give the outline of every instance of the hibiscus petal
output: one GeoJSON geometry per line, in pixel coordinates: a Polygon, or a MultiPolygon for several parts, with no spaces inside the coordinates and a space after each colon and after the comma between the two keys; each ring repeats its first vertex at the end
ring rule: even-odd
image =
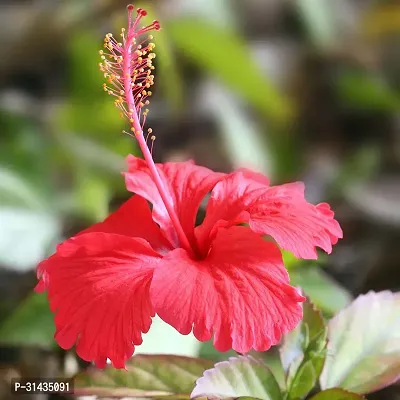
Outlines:
{"type": "Polygon", "coordinates": [[[271,235],[281,247],[292,252],[299,258],[312,259],[317,259],[316,247],[320,247],[328,253],[332,252],[332,245],[337,243],[338,239],[342,237],[342,231],[338,223],[334,218],[334,214],[327,203],[323,203],[315,206],[307,202],[304,197],[304,183],[296,182],[279,186],[269,187],[256,175],[245,174],[241,171],[236,171],[221,181],[217,183],[211,195],[206,211],[206,216],[203,224],[196,229],[196,236],[202,250],[206,249],[219,227],[234,225],[240,223],[248,223],[252,230],[260,234],[271,235]]]}
{"type": "Polygon", "coordinates": [[[336,244],[339,238],[342,238],[343,234],[339,224],[334,218],[334,214],[327,203],[322,203],[315,206],[307,202],[304,197],[304,184],[298,183],[289,184],[268,188],[248,210],[250,217],[248,222],[251,229],[259,234],[270,234],[282,248],[291,251],[297,258],[312,259],[317,259],[316,246],[330,254],[332,250],[332,245],[336,244]]]}
{"type": "Polygon", "coordinates": [[[182,249],[176,249],[166,255],[156,268],[151,286],[151,297],[157,314],[165,321],[173,326],[182,334],[189,334],[192,330],[197,339],[202,341],[209,340],[214,333],[214,346],[222,352],[232,348],[241,353],[246,353],[252,348],[258,351],[265,351],[280,341],[282,334],[294,329],[302,317],[302,308],[300,302],[305,300],[294,287],[290,286],[288,274],[283,265],[280,251],[275,244],[265,241],[247,227],[233,227],[226,229],[222,228],[218,232],[206,260],[194,260],[182,249]]]}
{"type": "Polygon", "coordinates": [[[247,210],[259,196],[263,194],[268,186],[269,180],[262,175],[248,170],[240,169],[228,175],[215,185],[207,205],[205,218],[202,224],[196,228],[196,237],[202,250],[207,249],[215,234],[219,227],[224,226],[228,226],[247,221],[249,217],[247,210]]]}
{"type": "Polygon", "coordinates": [[[39,265],[38,271],[44,275],[35,290],[42,291],[47,287],[51,310],[56,313],[55,320],[56,330],[55,339],[62,348],[69,349],[76,343],[77,354],[86,361],[94,361],[98,367],[103,368],[108,357],[116,368],[124,368],[126,360],[131,357],[134,351],[134,346],[142,343],[141,335],[149,330],[154,313],[149,294],[149,290],[154,268],[161,258],[145,240],[120,235],[99,232],[83,234],[68,240],[57,247],[57,252],[39,265]]]}
{"type": "MultiPolygon", "coordinates": [[[[188,162],[175,162],[160,164],[156,164],[157,169],[164,185],[171,195],[171,199],[183,229],[189,240],[193,243],[193,233],[196,215],[202,200],[206,195],[224,175],[224,174],[214,172],[204,167],[198,166],[189,160],[188,162]]],[[[170,240],[177,248],[178,244],[174,228],[164,204],[153,180],[149,169],[145,161],[131,155],[127,157],[127,162],[129,167],[128,171],[125,175],[126,186],[129,191],[136,193],[145,198],[153,204],[153,218],[160,226],[170,240]]]]}
{"type": "Polygon", "coordinates": [[[94,232],[100,232],[113,233],[133,237],[139,237],[148,241],[154,249],[163,252],[172,249],[171,245],[163,235],[158,225],[153,221],[150,208],[146,200],[142,197],[138,195],[134,195],[129,200],[124,203],[113,213],[108,216],[104,221],[91,226],[77,235],[94,232]]]}

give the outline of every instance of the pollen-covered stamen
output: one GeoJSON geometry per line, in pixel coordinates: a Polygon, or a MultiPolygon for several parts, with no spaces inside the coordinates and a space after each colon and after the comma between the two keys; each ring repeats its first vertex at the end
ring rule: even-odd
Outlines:
{"type": "Polygon", "coordinates": [[[134,20],[131,18],[135,7],[128,5],[128,29],[121,29],[121,42],[117,41],[111,33],[107,34],[104,40],[104,50],[100,51],[101,58],[100,69],[104,74],[106,81],[103,85],[104,90],[109,94],[117,97],[114,103],[121,111],[121,115],[129,120],[133,119],[130,110],[134,104],[134,109],[137,115],[140,117],[142,108],[149,105],[149,98],[152,94],[151,87],[154,83],[154,76],[152,73],[154,69],[152,61],[155,57],[154,49],[156,45],[151,42],[154,36],[150,35],[140,41],[138,39],[145,33],[151,30],[160,28],[159,23],[156,21],[149,25],[139,29],[138,25],[142,17],[148,14],[142,9],[137,9],[137,14],[134,20]],[[130,88],[130,93],[127,93],[127,87],[130,88]]]}

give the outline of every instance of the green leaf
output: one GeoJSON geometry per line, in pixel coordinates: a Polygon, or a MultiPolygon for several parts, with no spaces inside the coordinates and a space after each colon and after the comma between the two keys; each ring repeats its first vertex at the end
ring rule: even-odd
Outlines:
{"type": "Polygon", "coordinates": [[[287,371],[287,383],[289,399],[294,399],[301,398],[307,395],[315,385],[321,373],[326,355],[327,335],[327,327],[320,312],[314,305],[307,301],[303,306],[303,319],[300,325],[294,330],[284,336],[283,344],[280,351],[283,368],[287,371]]]}
{"type": "Polygon", "coordinates": [[[59,136],[60,142],[64,148],[70,152],[75,157],[86,166],[90,166],[95,167],[107,172],[114,172],[118,174],[126,168],[124,158],[118,154],[112,151],[107,147],[92,140],[72,134],[68,134],[67,136],[59,136]]]}
{"type": "Polygon", "coordinates": [[[291,284],[295,286],[300,286],[304,292],[316,306],[326,313],[333,314],[339,311],[351,302],[352,298],[351,294],[344,288],[340,284],[335,281],[319,267],[304,267],[296,269],[290,271],[291,284]]]}
{"type": "Polygon", "coordinates": [[[356,108],[370,110],[395,111],[400,109],[400,95],[394,91],[387,83],[380,78],[360,71],[358,72],[348,72],[342,75],[335,86],[341,99],[344,104],[356,108]]]}
{"type": "Polygon", "coordinates": [[[280,357],[280,350],[278,346],[275,346],[264,352],[249,351],[248,355],[253,357],[257,359],[261,359],[266,365],[270,369],[278,383],[282,391],[285,392],[286,390],[286,375],[284,370],[282,364],[280,357]]]}
{"type": "Polygon", "coordinates": [[[213,340],[208,340],[210,341],[203,342],[200,344],[198,356],[202,358],[214,361],[214,362],[223,361],[230,357],[234,357],[238,354],[234,351],[230,350],[227,352],[220,352],[216,350],[213,344],[213,340]]]}
{"type": "Polygon", "coordinates": [[[349,306],[334,317],[329,323],[329,335],[328,356],[320,380],[321,389],[340,387],[356,393],[365,394],[378,390],[391,384],[400,377],[400,294],[387,291],[377,293],[373,292],[360,296],[349,306]]]}
{"type": "Polygon", "coordinates": [[[240,37],[233,32],[202,20],[191,18],[183,18],[170,21],[167,25],[167,29],[176,46],[187,56],[239,94],[246,100],[278,122],[285,122],[292,112],[289,100],[275,88],[271,82],[265,77],[249,54],[248,46],[240,37]]]}
{"type": "Polygon", "coordinates": [[[263,363],[251,357],[240,356],[235,358],[233,357],[226,361],[218,363],[212,369],[205,371],[203,376],[197,380],[195,388],[191,394],[191,398],[208,397],[221,399],[243,397],[253,397],[265,400],[281,400],[282,396],[280,388],[270,369],[263,363]]]}
{"type": "Polygon", "coordinates": [[[300,355],[305,354],[308,350],[319,351],[326,347],[327,328],[320,312],[313,304],[307,301],[303,304],[303,318],[300,324],[292,331],[286,334],[283,339],[283,343],[280,349],[280,353],[283,369],[288,372],[290,364],[300,355]]]}
{"type": "Polygon", "coordinates": [[[32,293],[15,311],[12,315],[7,318],[0,326],[0,343],[9,345],[22,346],[37,346],[45,348],[50,348],[56,345],[54,338],[55,328],[53,320],[53,315],[50,310],[46,294],[32,293]]]}
{"type": "Polygon", "coordinates": [[[312,359],[307,361],[302,362],[295,375],[290,383],[290,387],[288,391],[289,395],[288,398],[293,400],[303,398],[312,390],[316,383],[318,378],[316,370],[312,359]]]}
{"type": "Polygon", "coordinates": [[[0,210],[0,219],[1,223],[0,236],[0,263],[7,266],[22,270],[33,268],[42,259],[47,256],[49,249],[58,238],[61,231],[60,222],[56,216],[44,211],[36,211],[22,208],[8,207],[2,207],[0,210]]]}
{"type": "Polygon", "coordinates": [[[103,220],[107,216],[109,209],[110,189],[107,183],[104,179],[99,178],[95,175],[81,170],[76,170],[77,179],[76,192],[77,202],[85,215],[94,221],[98,221],[103,220]]]}
{"type": "Polygon", "coordinates": [[[332,389],[329,389],[322,392],[320,392],[311,398],[310,400],[361,400],[365,399],[364,397],[359,395],[359,394],[349,392],[342,389],[336,388],[332,389]]]}
{"type": "Polygon", "coordinates": [[[81,396],[88,395],[96,395],[102,397],[158,397],[189,398],[189,394],[193,389],[196,380],[205,370],[213,365],[211,361],[179,356],[167,355],[136,355],[127,362],[127,371],[123,370],[118,370],[108,365],[103,371],[90,366],[86,371],[78,374],[75,378],[75,395],[81,396]]]}

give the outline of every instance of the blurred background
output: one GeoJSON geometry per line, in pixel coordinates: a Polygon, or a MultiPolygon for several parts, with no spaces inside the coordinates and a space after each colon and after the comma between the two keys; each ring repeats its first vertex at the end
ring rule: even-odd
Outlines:
{"type": "MultiPolygon", "coordinates": [[[[196,159],[197,163],[225,173],[242,165],[263,172],[276,184],[300,179],[306,183],[308,200],[314,203],[329,200],[343,228],[345,237],[336,247],[332,255],[315,262],[298,261],[286,253],[285,258],[293,283],[300,286],[329,318],[360,294],[372,290],[400,290],[400,5],[399,1],[367,0],[149,0],[134,4],[148,10],[150,20],[159,19],[163,29],[153,35],[156,46],[156,81],[147,124],[156,136],[153,155],[157,161],[196,159]]],[[[85,365],[70,352],[66,353],[57,347],[53,339],[54,325],[45,296],[33,294],[36,264],[52,252],[56,243],[103,218],[129,197],[120,174],[125,168],[124,158],[128,153],[139,154],[134,140],[120,132],[127,128],[109,97],[102,90],[102,76],[98,69],[99,55],[104,35],[109,31],[118,33],[125,24],[127,2],[120,0],[1,0],[0,6],[0,399],[9,397],[6,382],[13,376],[70,376],[85,365]]],[[[231,354],[218,354],[210,343],[200,344],[192,336],[182,337],[157,319],[154,326],[137,352],[185,354],[220,360],[231,354]]],[[[367,397],[373,399],[400,399],[398,385],[367,397]]]]}

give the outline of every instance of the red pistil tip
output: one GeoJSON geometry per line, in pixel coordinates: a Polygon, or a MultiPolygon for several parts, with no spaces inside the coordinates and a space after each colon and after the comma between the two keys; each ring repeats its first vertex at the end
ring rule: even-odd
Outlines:
{"type": "Polygon", "coordinates": [[[133,11],[134,10],[134,6],[131,4],[130,3],[127,7],[128,12],[129,11],[133,11]]]}
{"type": "Polygon", "coordinates": [[[145,9],[139,8],[137,10],[137,14],[143,17],[147,15],[147,11],[143,10],[145,9]]]}
{"type": "Polygon", "coordinates": [[[159,21],[155,20],[154,20],[152,24],[152,27],[156,30],[160,30],[160,25],[159,21]]]}

